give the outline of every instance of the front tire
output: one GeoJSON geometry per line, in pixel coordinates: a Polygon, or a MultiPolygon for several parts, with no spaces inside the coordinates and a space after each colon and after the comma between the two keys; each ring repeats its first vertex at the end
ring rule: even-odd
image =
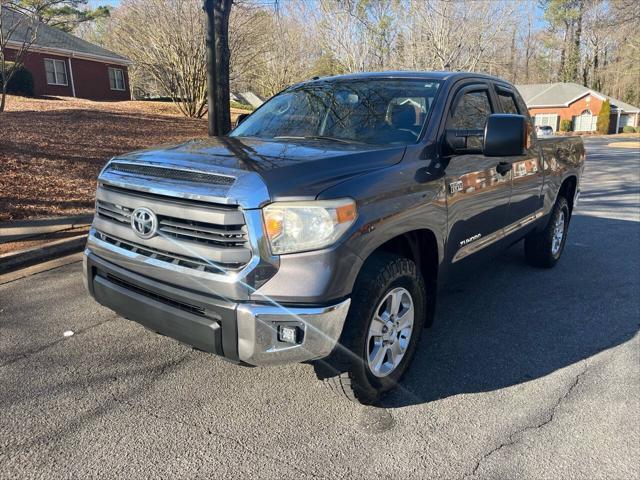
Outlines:
{"type": "Polygon", "coordinates": [[[534,266],[542,268],[551,268],[555,266],[562,254],[566,241],[570,218],[570,213],[568,203],[564,197],[559,196],[553,208],[548,222],[544,230],[531,234],[525,238],[525,253],[528,263],[534,266]]]}
{"type": "Polygon", "coordinates": [[[407,369],[415,353],[424,324],[426,309],[426,290],[424,281],[413,261],[389,253],[379,253],[369,259],[360,273],[353,292],[352,301],[340,342],[330,356],[313,364],[316,374],[331,390],[352,401],[367,404],[375,404],[382,394],[396,387],[407,369]]]}

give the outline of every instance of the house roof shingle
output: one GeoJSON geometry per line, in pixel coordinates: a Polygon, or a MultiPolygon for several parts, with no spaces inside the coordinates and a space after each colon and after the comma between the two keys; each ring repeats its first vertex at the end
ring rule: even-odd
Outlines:
{"type": "Polygon", "coordinates": [[[548,84],[539,84],[517,85],[516,87],[521,94],[529,108],[538,107],[561,106],[567,106],[574,101],[588,94],[591,94],[610,101],[612,109],[619,109],[623,112],[628,113],[636,113],[640,112],[639,108],[575,83],[568,83],[559,82],[548,84]]]}
{"type": "MultiPolygon", "coordinates": [[[[127,58],[104,48],[81,39],[61,30],[39,22],[37,26],[36,35],[36,39],[32,45],[37,48],[41,48],[55,50],[70,51],[90,58],[95,57],[98,59],[109,59],[119,63],[131,63],[127,58]]],[[[0,13],[2,15],[3,25],[5,25],[6,31],[10,30],[12,25],[17,25],[23,15],[4,6],[0,13]]],[[[22,43],[30,37],[29,23],[23,21],[16,29],[9,40],[15,42],[22,43]]]]}

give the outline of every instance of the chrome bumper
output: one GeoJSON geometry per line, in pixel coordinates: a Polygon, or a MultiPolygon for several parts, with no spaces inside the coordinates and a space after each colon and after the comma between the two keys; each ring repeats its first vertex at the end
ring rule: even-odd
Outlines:
{"type": "Polygon", "coordinates": [[[87,248],[84,253],[84,279],[87,290],[100,303],[126,318],[141,324],[152,330],[196,347],[202,350],[222,356],[236,363],[241,362],[255,366],[261,366],[300,362],[318,359],[329,355],[340,338],[350,304],[350,298],[334,305],[320,307],[288,306],[233,302],[176,287],[128,270],[126,265],[114,264],[87,248]],[[294,344],[279,341],[278,332],[280,326],[295,326],[301,332],[298,343],[294,344]],[[184,306],[189,306],[192,311],[185,311],[184,306]]]}
{"type": "Polygon", "coordinates": [[[334,348],[340,337],[350,304],[350,298],[330,307],[289,308],[282,306],[271,306],[247,304],[240,304],[237,309],[238,335],[238,352],[241,360],[252,365],[269,365],[300,362],[322,358],[328,356],[334,348]],[[278,328],[284,325],[298,327],[303,333],[301,343],[294,345],[278,341],[278,328]]]}

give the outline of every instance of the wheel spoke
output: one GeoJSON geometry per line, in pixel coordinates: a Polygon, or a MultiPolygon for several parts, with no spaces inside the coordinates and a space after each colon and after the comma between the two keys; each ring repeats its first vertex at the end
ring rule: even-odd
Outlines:
{"type": "Polygon", "coordinates": [[[402,330],[413,325],[414,317],[414,308],[412,303],[409,308],[399,317],[398,330],[402,330]]]}
{"type": "Polygon", "coordinates": [[[376,315],[373,319],[369,330],[369,337],[379,337],[383,335],[382,330],[385,325],[386,322],[380,317],[376,315]]]}
{"type": "Polygon", "coordinates": [[[402,299],[403,291],[404,290],[399,290],[392,292],[391,297],[392,298],[390,312],[393,315],[397,315],[400,309],[402,299]]]}
{"type": "Polygon", "coordinates": [[[391,346],[390,351],[392,356],[392,360],[395,368],[400,360],[400,356],[404,353],[405,349],[401,346],[399,341],[397,341],[391,346]]]}
{"type": "Polygon", "coordinates": [[[388,349],[388,353],[389,363],[392,365],[391,370],[393,370],[396,366],[396,362],[397,356],[399,352],[396,346],[397,342],[393,343],[395,344],[389,346],[388,349]]]}
{"type": "Polygon", "coordinates": [[[388,347],[381,342],[376,345],[372,353],[372,357],[370,354],[370,364],[376,372],[380,372],[380,370],[384,361],[388,347]]]}

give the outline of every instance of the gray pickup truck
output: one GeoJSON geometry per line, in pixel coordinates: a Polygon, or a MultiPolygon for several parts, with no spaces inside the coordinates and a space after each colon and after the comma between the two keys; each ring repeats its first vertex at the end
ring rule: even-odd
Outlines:
{"type": "Polygon", "coordinates": [[[244,119],[229,136],[198,140],[131,153],[110,160],[98,177],[95,216],[84,255],[86,288],[97,301],[149,329],[241,365],[258,366],[298,362],[311,362],[319,379],[352,400],[370,404],[398,384],[414,356],[422,330],[433,322],[437,292],[447,281],[516,242],[524,239],[527,261],[537,267],[553,267],[563,253],[572,212],[578,198],[585,154],[579,137],[538,139],[525,105],[515,88],[499,78],[470,73],[382,72],[319,78],[287,88],[244,119]]]}

